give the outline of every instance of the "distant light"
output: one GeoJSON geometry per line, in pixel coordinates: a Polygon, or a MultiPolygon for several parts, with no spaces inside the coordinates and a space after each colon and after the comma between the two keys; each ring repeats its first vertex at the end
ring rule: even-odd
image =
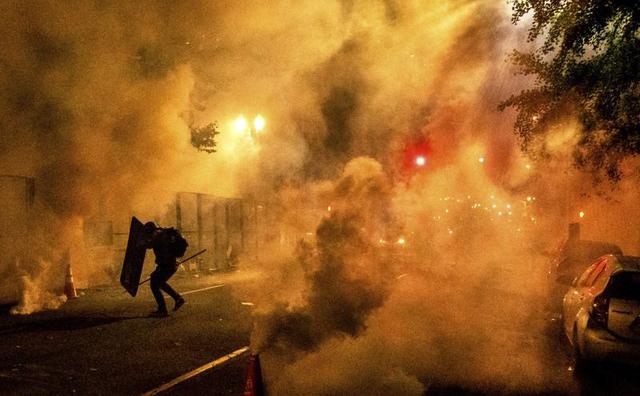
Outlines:
{"type": "Polygon", "coordinates": [[[332,211],[332,207],[330,206],[328,206],[327,209],[327,211],[331,212],[332,211]]]}
{"type": "Polygon", "coordinates": [[[532,201],[532,197],[530,196],[529,196],[525,199],[529,202],[531,202],[532,201]]]}
{"type": "Polygon", "coordinates": [[[445,209],[445,213],[449,213],[449,209],[445,209]]]}
{"type": "Polygon", "coordinates": [[[416,165],[422,167],[426,164],[426,158],[423,156],[417,156],[415,160],[416,165]]]}
{"type": "Polygon", "coordinates": [[[530,170],[531,169],[531,165],[530,164],[526,164],[525,167],[526,169],[530,170]]]}
{"type": "Polygon", "coordinates": [[[397,240],[397,244],[403,246],[401,245],[405,245],[406,241],[403,237],[401,237],[397,240]]]}
{"type": "Polygon", "coordinates": [[[479,157],[478,160],[480,163],[484,163],[485,161],[485,157],[479,157]]]}
{"type": "Polygon", "coordinates": [[[239,134],[244,133],[247,128],[247,122],[246,118],[242,115],[240,115],[234,120],[233,125],[234,131],[239,134]]]}
{"type": "Polygon", "coordinates": [[[497,205],[496,204],[492,204],[492,208],[495,208],[493,209],[497,208],[497,205]]]}
{"type": "Polygon", "coordinates": [[[260,132],[264,129],[266,122],[264,118],[264,117],[259,114],[255,117],[254,122],[254,127],[256,132],[260,132]]]}
{"type": "Polygon", "coordinates": [[[512,208],[511,204],[508,204],[506,205],[507,209],[511,209],[512,208]]]}
{"type": "Polygon", "coordinates": [[[453,234],[453,230],[449,229],[448,231],[449,235],[452,235],[453,234]]]}
{"type": "Polygon", "coordinates": [[[582,218],[584,218],[585,214],[584,211],[580,211],[579,213],[579,217],[582,218]]]}

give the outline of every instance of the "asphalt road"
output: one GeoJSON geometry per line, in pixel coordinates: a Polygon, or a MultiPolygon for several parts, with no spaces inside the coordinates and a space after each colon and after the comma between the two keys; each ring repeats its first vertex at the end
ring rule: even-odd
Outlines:
{"type": "MultiPolygon", "coordinates": [[[[231,273],[195,279],[191,278],[173,279],[171,283],[181,292],[186,292],[187,305],[168,318],[151,318],[147,315],[155,306],[148,287],[142,287],[139,296],[133,299],[116,286],[84,290],[78,299],[70,301],[60,309],[26,316],[13,316],[0,311],[0,395],[92,394],[142,394],[158,387],[214,360],[248,345],[251,328],[251,306],[245,305],[231,273]]],[[[440,396],[461,395],[640,395],[640,377],[637,370],[610,365],[594,367],[591,371],[577,374],[572,369],[572,363],[556,322],[544,316],[525,318],[527,323],[543,321],[542,332],[532,334],[503,312],[498,314],[476,319],[481,343],[483,331],[492,332],[500,331],[505,339],[515,340],[521,345],[522,357],[515,353],[509,361],[515,371],[530,349],[536,350],[544,364],[543,380],[546,387],[533,389],[497,386],[489,380],[485,384],[464,385],[445,375],[428,375],[420,380],[428,385],[426,395],[440,396]]],[[[168,395],[242,395],[247,367],[247,353],[224,364],[206,371],[161,393],[168,395]]],[[[446,360],[448,355],[455,356],[465,341],[456,339],[456,333],[443,336],[439,343],[452,346],[439,364],[444,367],[455,363],[446,360]]],[[[497,301],[477,301],[479,309],[483,306],[493,307],[497,301]]],[[[486,343],[487,351],[499,351],[501,345],[486,343]]],[[[506,290],[503,298],[513,300],[519,297],[506,290]]],[[[441,310],[440,320],[447,321],[450,313],[441,310]]],[[[252,281],[245,277],[243,283],[252,281]]]]}
{"type": "MultiPolygon", "coordinates": [[[[234,295],[232,285],[225,283],[223,277],[211,276],[204,278],[176,279],[169,282],[180,292],[203,289],[186,295],[187,304],[169,318],[149,318],[148,313],[156,307],[148,287],[142,287],[135,300],[116,286],[86,290],[79,298],[68,302],[60,310],[37,313],[29,316],[11,316],[5,313],[0,315],[0,394],[12,395],[67,394],[140,394],[153,389],[189,371],[247,345],[251,328],[250,306],[243,305],[234,295]]],[[[246,357],[241,357],[230,363],[213,369],[209,372],[172,390],[166,394],[241,394],[244,384],[246,357]]]]}

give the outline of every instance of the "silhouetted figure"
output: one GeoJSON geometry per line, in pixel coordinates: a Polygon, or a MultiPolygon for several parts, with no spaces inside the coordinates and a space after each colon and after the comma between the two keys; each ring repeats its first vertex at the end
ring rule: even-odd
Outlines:
{"type": "Polygon", "coordinates": [[[166,282],[174,275],[178,268],[177,257],[183,255],[187,244],[178,231],[172,228],[159,228],[153,222],[149,222],[144,225],[144,230],[149,236],[147,245],[147,249],[153,249],[155,256],[155,261],[158,267],[150,274],[150,287],[158,306],[157,310],[151,313],[152,315],[161,317],[168,316],[166,305],[162,292],[163,291],[173,298],[175,302],[174,311],[180,308],[186,301],[166,282]]]}

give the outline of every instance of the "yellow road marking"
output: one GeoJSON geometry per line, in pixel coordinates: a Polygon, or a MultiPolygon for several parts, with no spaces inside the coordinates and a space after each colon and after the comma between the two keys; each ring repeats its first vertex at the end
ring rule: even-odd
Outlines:
{"type": "Polygon", "coordinates": [[[249,351],[249,347],[246,346],[217,359],[180,376],[173,380],[162,385],[143,394],[143,396],[151,396],[165,391],[180,383],[200,374],[205,371],[225,363],[246,353],[249,351]]]}

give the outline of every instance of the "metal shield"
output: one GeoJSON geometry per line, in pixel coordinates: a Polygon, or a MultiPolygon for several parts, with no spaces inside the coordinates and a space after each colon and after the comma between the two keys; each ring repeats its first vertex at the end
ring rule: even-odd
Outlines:
{"type": "Polygon", "coordinates": [[[120,283],[132,296],[136,296],[142,272],[146,251],[143,241],[143,225],[136,217],[132,217],[128,241],[121,273],[120,283]]]}

